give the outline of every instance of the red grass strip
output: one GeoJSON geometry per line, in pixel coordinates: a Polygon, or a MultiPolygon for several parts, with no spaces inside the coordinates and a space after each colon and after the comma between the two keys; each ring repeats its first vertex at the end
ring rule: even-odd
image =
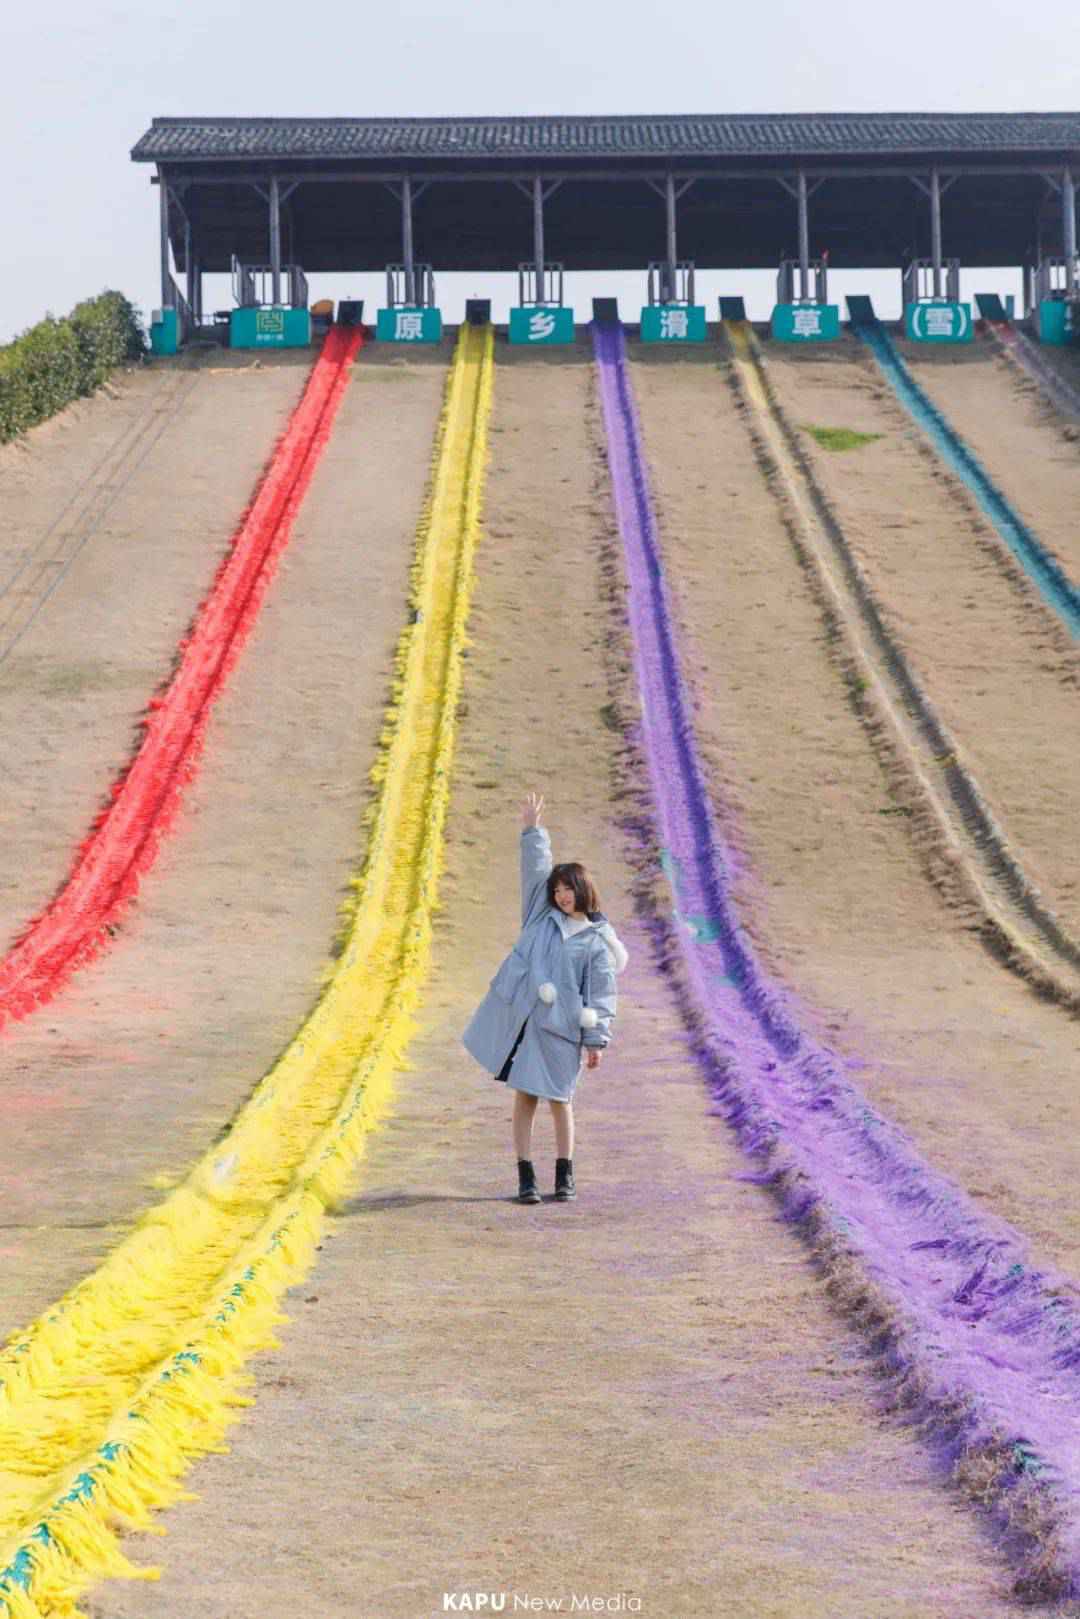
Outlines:
{"type": "Polygon", "coordinates": [[[77,851],[70,875],[50,903],[27,927],[0,964],[0,1028],[50,1001],[75,972],[99,954],[124,910],[131,903],[177,813],[185,787],[194,777],[212,707],[250,632],[308,486],[325,447],[362,338],[361,329],[335,327],[329,332],[298,404],[280,440],[189,633],[179,645],[175,671],[165,688],[149,702],[138,750],[113,787],[108,802],[77,851]]]}

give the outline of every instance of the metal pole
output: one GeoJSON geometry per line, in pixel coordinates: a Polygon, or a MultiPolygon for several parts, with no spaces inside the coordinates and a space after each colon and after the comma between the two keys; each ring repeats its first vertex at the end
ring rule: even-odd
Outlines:
{"type": "Polygon", "coordinates": [[[931,253],[933,273],[933,296],[939,299],[942,295],[942,231],[940,178],[938,169],[934,167],[931,172],[930,200],[931,204],[931,253]]]}
{"type": "Polygon", "coordinates": [[[808,300],[810,295],[809,235],[808,218],[808,190],[805,170],[799,169],[797,177],[798,227],[799,255],[800,300],[808,300]]]}
{"type": "Polygon", "coordinates": [[[545,302],[545,253],[543,203],[543,182],[540,175],[535,175],[533,182],[534,249],[535,265],[535,301],[540,304],[545,302]]]}
{"type": "Polygon", "coordinates": [[[1077,242],[1075,185],[1071,168],[1064,169],[1062,191],[1063,213],[1063,249],[1065,261],[1065,291],[1067,299],[1072,299],[1076,293],[1076,264],[1077,242]]]}
{"type": "Polygon", "coordinates": [[[278,176],[274,174],[270,177],[269,198],[271,285],[272,302],[275,307],[281,303],[281,241],[280,218],[280,189],[278,176]]]}
{"type": "Polygon", "coordinates": [[[677,293],[676,275],[677,253],[676,206],[675,183],[673,174],[669,173],[666,178],[666,277],[667,285],[664,301],[673,301],[677,293]]]}
{"type": "Polygon", "coordinates": [[[405,301],[408,306],[414,306],[416,302],[416,294],[414,260],[411,179],[407,174],[402,181],[402,216],[403,256],[405,276],[405,301]]]}
{"type": "Polygon", "coordinates": [[[186,297],[189,306],[194,312],[196,301],[196,276],[193,256],[192,233],[190,219],[185,219],[185,226],[186,297]]]}
{"type": "Polygon", "coordinates": [[[160,259],[161,281],[161,301],[163,309],[174,307],[173,283],[170,271],[169,204],[168,184],[164,172],[159,170],[160,259]]]}

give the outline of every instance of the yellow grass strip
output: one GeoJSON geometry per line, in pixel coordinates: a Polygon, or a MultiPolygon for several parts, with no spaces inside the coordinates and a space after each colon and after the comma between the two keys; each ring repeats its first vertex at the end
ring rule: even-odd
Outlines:
{"type": "Polygon", "coordinates": [[[182,1495],[178,1481],[194,1457],[217,1447],[241,1396],[245,1358],[272,1343],[281,1295],[309,1266],[327,1208],[342,1196],[369,1132],[385,1113],[429,963],[432,913],[436,903],[474,548],[477,540],[493,377],[491,329],[463,326],[450,375],[412,573],[411,622],[399,641],[394,692],[374,773],[379,784],[366,859],[350,905],[343,951],[315,1009],[235,1120],[228,1134],[94,1272],[0,1352],[0,1614],[16,1619],[76,1619],[78,1597],[96,1578],[117,1574],[154,1578],[156,1571],[134,1569],[120,1548],[118,1534],[127,1526],[149,1527],[151,1512],[182,1495]]]}

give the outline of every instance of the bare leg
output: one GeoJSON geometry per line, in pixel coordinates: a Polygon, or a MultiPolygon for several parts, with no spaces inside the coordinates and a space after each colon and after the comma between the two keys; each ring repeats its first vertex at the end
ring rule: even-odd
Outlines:
{"type": "Polygon", "coordinates": [[[572,1159],[574,1144],[574,1117],[571,1103],[551,1100],[550,1105],[554,1127],[557,1157],[572,1159]]]}
{"type": "Polygon", "coordinates": [[[538,1097],[515,1089],[512,1120],[513,1143],[517,1159],[530,1160],[532,1132],[538,1097]]]}

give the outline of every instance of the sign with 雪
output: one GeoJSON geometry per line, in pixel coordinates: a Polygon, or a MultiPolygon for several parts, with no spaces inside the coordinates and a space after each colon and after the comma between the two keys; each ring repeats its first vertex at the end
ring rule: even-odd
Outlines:
{"type": "Polygon", "coordinates": [[[536,305],[510,308],[509,341],[513,344],[564,344],[574,342],[574,314],[572,309],[555,306],[536,305]]]}
{"type": "Polygon", "coordinates": [[[442,336],[442,322],[441,311],[435,308],[400,306],[395,308],[379,309],[377,315],[376,336],[379,341],[406,343],[438,343],[442,336]]]}
{"type": "Polygon", "coordinates": [[[704,342],[706,338],[706,318],[704,306],[681,304],[661,304],[644,307],[641,312],[641,338],[643,342],[704,342]]]}
{"type": "Polygon", "coordinates": [[[974,331],[970,304],[938,300],[908,304],[905,308],[905,332],[908,338],[921,342],[950,343],[973,341],[974,331]]]}
{"type": "Polygon", "coordinates": [[[774,307],[771,324],[771,334],[774,339],[785,342],[830,341],[838,339],[840,334],[839,305],[809,303],[779,304],[774,307]]]}

